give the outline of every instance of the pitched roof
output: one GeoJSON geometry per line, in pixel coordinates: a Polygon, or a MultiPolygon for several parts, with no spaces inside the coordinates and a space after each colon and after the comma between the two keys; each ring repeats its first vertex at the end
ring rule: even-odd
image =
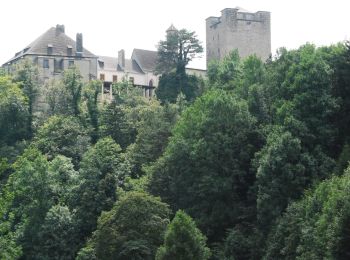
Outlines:
{"type": "Polygon", "coordinates": [[[134,49],[131,58],[137,62],[137,63],[143,71],[148,71],[152,72],[155,71],[156,66],[158,58],[158,54],[157,51],[153,51],[140,49],[134,49]]]}
{"type": "Polygon", "coordinates": [[[245,9],[241,7],[237,6],[233,9],[237,9],[238,11],[239,12],[252,13],[252,12],[245,9]]]}
{"type": "MultiPolygon", "coordinates": [[[[76,42],[69,37],[62,31],[58,30],[57,27],[52,27],[30,44],[8,61],[9,62],[13,61],[25,55],[48,55],[47,48],[52,47],[52,55],[64,56],[68,56],[67,50],[68,46],[72,48],[72,55],[74,56],[76,52],[76,42]]],[[[89,51],[84,48],[83,52],[82,57],[97,57],[89,51]]]]}
{"type": "Polygon", "coordinates": [[[103,56],[99,56],[98,59],[99,62],[103,62],[104,66],[103,69],[106,70],[116,70],[117,68],[118,63],[118,59],[114,57],[103,56]]]}
{"type": "Polygon", "coordinates": [[[125,59],[125,64],[124,71],[127,72],[140,73],[144,73],[136,61],[132,59],[125,59]]]}
{"type": "Polygon", "coordinates": [[[103,65],[103,70],[120,71],[122,71],[128,73],[128,72],[133,73],[143,73],[143,72],[137,63],[137,62],[131,59],[125,59],[125,67],[123,67],[119,64],[118,63],[118,58],[114,57],[103,56],[99,56],[98,59],[99,62],[103,62],[104,66],[103,65]]]}
{"type": "Polygon", "coordinates": [[[171,25],[166,31],[166,32],[171,31],[177,31],[176,27],[172,24],[171,25]]]}

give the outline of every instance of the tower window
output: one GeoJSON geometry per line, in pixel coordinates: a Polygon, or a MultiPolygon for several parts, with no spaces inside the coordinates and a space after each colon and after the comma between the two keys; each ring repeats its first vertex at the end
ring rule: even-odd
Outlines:
{"type": "Polygon", "coordinates": [[[100,80],[103,81],[105,80],[105,75],[104,74],[100,74],[100,80]]]}
{"type": "Polygon", "coordinates": [[[116,82],[117,82],[118,77],[116,76],[118,75],[113,75],[113,80],[111,81],[116,82]]]}

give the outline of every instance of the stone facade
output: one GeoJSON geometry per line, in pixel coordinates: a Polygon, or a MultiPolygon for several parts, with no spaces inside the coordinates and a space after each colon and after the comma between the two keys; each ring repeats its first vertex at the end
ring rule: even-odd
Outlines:
{"type": "Polygon", "coordinates": [[[243,58],[253,54],[255,54],[264,61],[270,57],[271,53],[271,40],[270,17],[270,12],[260,11],[253,13],[238,7],[234,8],[227,8],[221,11],[221,17],[208,17],[206,20],[206,50],[207,64],[212,60],[221,60],[231,51],[238,48],[239,55],[243,58]]]}
{"type": "Polygon", "coordinates": [[[99,56],[98,61],[98,78],[102,81],[104,86],[103,97],[104,99],[111,98],[112,88],[112,83],[122,82],[122,81],[126,80],[133,84],[134,86],[142,88],[144,96],[151,98],[154,94],[154,89],[158,86],[159,76],[154,74],[157,58],[157,52],[148,50],[134,49],[132,54],[131,59],[125,59],[125,51],[121,49],[118,53],[118,57],[99,56]]]}
{"type": "Polygon", "coordinates": [[[83,36],[79,32],[75,41],[68,37],[65,33],[65,27],[62,25],[58,25],[51,28],[21,51],[15,54],[16,55],[2,66],[9,72],[11,72],[15,69],[15,65],[25,58],[32,60],[34,64],[38,65],[40,72],[40,77],[42,81],[55,78],[61,78],[62,72],[70,66],[74,65],[78,67],[85,82],[97,78],[97,56],[96,56],[87,50],[83,48],[83,36]]]}

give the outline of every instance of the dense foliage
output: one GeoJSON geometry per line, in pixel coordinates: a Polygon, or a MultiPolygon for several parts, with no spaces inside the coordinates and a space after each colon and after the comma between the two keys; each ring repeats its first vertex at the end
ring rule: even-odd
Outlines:
{"type": "Polygon", "coordinates": [[[194,222],[189,215],[184,212],[179,210],[170,224],[169,224],[164,237],[164,245],[158,248],[157,254],[155,259],[160,260],[205,260],[209,259],[210,255],[210,250],[206,246],[206,239],[201,232],[196,226],[194,222]]]}
{"type": "Polygon", "coordinates": [[[184,69],[189,60],[203,50],[193,34],[183,30],[170,32],[166,41],[161,42],[159,66],[163,71],[156,94],[158,101],[140,97],[138,88],[125,81],[113,84],[113,99],[107,102],[100,101],[101,82],[97,81],[83,82],[78,69],[74,67],[69,68],[60,79],[43,83],[38,80],[39,71],[29,61],[24,61],[11,76],[0,70],[0,259],[189,259],[244,259],[348,259],[350,254],[350,206],[349,202],[350,172],[349,164],[350,156],[350,46],[346,43],[318,48],[308,43],[295,50],[280,49],[275,57],[264,64],[256,55],[241,59],[235,50],[222,60],[209,64],[206,80],[187,75],[184,69]],[[188,53],[183,52],[183,46],[191,47],[188,53]]]}

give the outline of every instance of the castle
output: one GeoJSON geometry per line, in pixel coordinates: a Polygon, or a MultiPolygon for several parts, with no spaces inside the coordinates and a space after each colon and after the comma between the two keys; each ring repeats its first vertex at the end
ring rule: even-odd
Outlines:
{"type": "Polygon", "coordinates": [[[255,54],[264,61],[270,57],[271,53],[271,40],[270,17],[270,12],[260,11],[253,13],[239,7],[222,9],[220,17],[208,17],[206,20],[206,49],[207,65],[213,60],[221,60],[224,56],[228,55],[231,50],[237,49],[241,58],[244,58],[250,55],[255,54]]]}
{"type": "MultiPolygon", "coordinates": [[[[155,74],[155,69],[157,61],[157,51],[134,49],[132,54],[131,59],[126,59],[124,50],[120,50],[117,57],[113,57],[99,56],[92,53],[83,47],[83,34],[77,33],[75,41],[66,35],[64,25],[59,25],[51,28],[22,50],[2,66],[10,73],[15,67],[13,66],[25,58],[29,58],[39,67],[41,72],[40,76],[43,81],[61,76],[62,71],[73,65],[78,67],[85,82],[94,79],[100,79],[103,83],[102,90],[102,97],[106,95],[112,98],[112,83],[127,80],[135,86],[142,88],[145,97],[152,97],[154,93],[154,89],[158,86],[159,76],[155,74]]],[[[254,13],[249,12],[241,8],[237,7],[235,8],[227,8],[221,11],[221,17],[210,17],[206,19],[206,50],[207,64],[213,60],[220,60],[232,50],[237,48],[241,57],[245,57],[254,53],[264,61],[270,56],[271,46],[270,13],[261,11],[254,13]]],[[[199,76],[205,76],[205,70],[187,68],[186,73],[199,76]]],[[[171,25],[167,32],[176,30],[175,26],[171,25]]]]}

